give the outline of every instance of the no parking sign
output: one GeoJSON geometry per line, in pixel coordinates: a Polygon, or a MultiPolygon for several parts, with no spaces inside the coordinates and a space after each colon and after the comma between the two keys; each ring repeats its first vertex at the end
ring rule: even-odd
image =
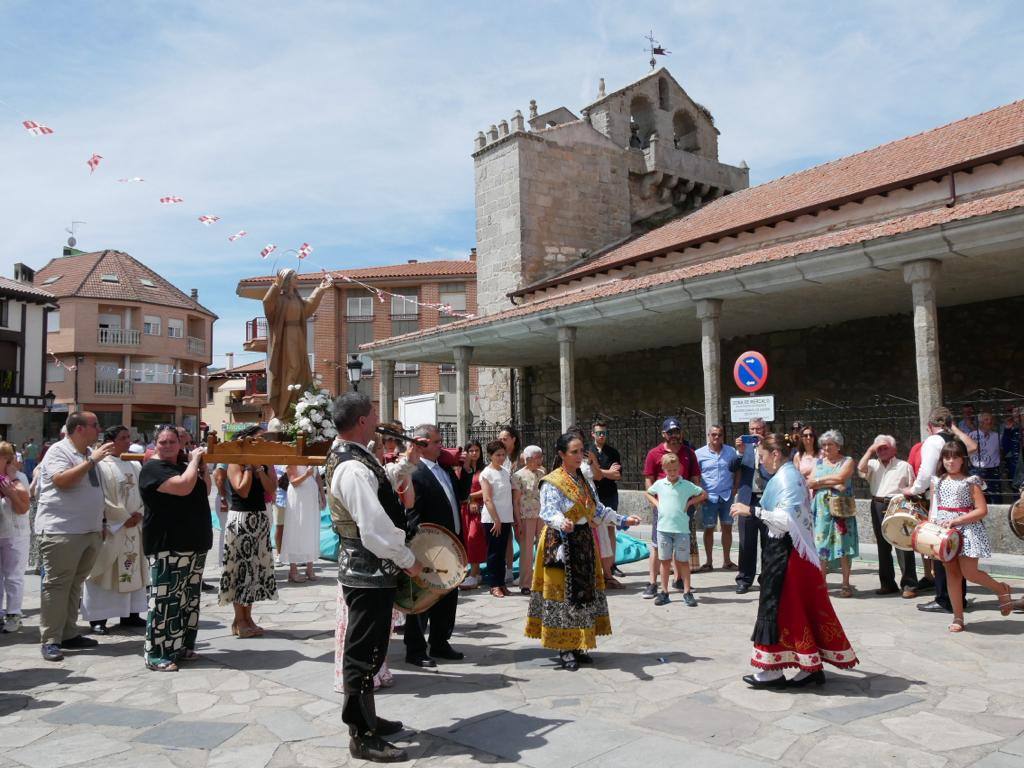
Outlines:
{"type": "Polygon", "coordinates": [[[765,385],[768,375],[768,362],[761,353],[754,351],[747,351],[738,357],[734,365],[733,373],[735,382],[740,390],[749,393],[757,392],[765,385]]]}

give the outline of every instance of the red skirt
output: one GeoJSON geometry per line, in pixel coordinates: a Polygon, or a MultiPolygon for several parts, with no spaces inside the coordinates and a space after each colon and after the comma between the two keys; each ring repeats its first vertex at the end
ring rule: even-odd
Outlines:
{"type": "Polygon", "coordinates": [[[823,661],[839,668],[851,668],[857,664],[858,660],[834,611],[819,567],[807,561],[794,550],[788,560],[778,612],[779,641],[771,645],[754,644],[751,660],[753,666],[767,671],[795,667],[810,672],[821,670],[823,661]]]}
{"type": "Polygon", "coordinates": [[[461,510],[461,534],[463,543],[467,553],[467,559],[470,564],[480,564],[486,562],[488,546],[486,529],[480,514],[470,514],[465,504],[461,510]]]}

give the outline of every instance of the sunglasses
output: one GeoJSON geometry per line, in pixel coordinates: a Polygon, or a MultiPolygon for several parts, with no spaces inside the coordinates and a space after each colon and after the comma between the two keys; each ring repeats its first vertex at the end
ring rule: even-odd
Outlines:
{"type": "Polygon", "coordinates": [[[671,435],[679,435],[682,433],[681,429],[676,428],[678,429],[671,429],[666,431],[666,434],[671,435]]]}
{"type": "Polygon", "coordinates": [[[602,430],[595,430],[593,434],[597,436],[603,436],[607,434],[607,432],[602,430]]]}

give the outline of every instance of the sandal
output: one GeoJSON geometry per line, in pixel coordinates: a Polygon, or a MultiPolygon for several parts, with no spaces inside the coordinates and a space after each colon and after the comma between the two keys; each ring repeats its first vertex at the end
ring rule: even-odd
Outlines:
{"type": "Polygon", "coordinates": [[[1009,585],[1005,583],[1001,583],[1002,591],[998,593],[999,601],[999,607],[1001,615],[1005,616],[1009,616],[1013,610],[1014,604],[1011,589],[1009,585]]]}
{"type": "Polygon", "coordinates": [[[193,649],[184,649],[178,654],[177,661],[192,661],[200,658],[200,655],[193,649]]]}
{"type": "Polygon", "coordinates": [[[151,671],[166,672],[175,672],[179,669],[173,660],[167,659],[159,659],[155,661],[151,661],[147,660],[145,663],[147,669],[151,671]]]}
{"type": "Polygon", "coordinates": [[[715,569],[711,563],[705,563],[695,570],[698,573],[702,573],[711,572],[715,569]]]}
{"type": "Polygon", "coordinates": [[[623,585],[613,576],[605,577],[605,589],[624,589],[623,585]]]}
{"type": "Polygon", "coordinates": [[[295,583],[303,583],[307,581],[307,577],[303,575],[299,574],[294,574],[296,575],[289,574],[287,580],[288,582],[295,583]]]}
{"type": "Polygon", "coordinates": [[[242,627],[238,629],[237,637],[240,639],[247,639],[262,636],[263,632],[259,630],[248,627],[242,627]]]}
{"type": "Polygon", "coordinates": [[[232,635],[234,636],[238,636],[239,632],[239,627],[238,629],[237,623],[233,622],[230,626],[230,630],[232,635]]]}
{"type": "Polygon", "coordinates": [[[962,617],[958,618],[954,618],[948,627],[948,631],[952,633],[959,633],[965,631],[965,626],[964,621],[962,617]]]}
{"type": "Polygon", "coordinates": [[[728,562],[723,564],[722,569],[728,571],[734,571],[738,569],[738,565],[732,562],[728,562]]]}
{"type": "Polygon", "coordinates": [[[504,598],[506,596],[504,589],[500,586],[494,586],[490,588],[490,593],[492,597],[504,598]]]}
{"type": "Polygon", "coordinates": [[[839,596],[843,598],[852,598],[854,595],[854,591],[851,585],[842,585],[839,596]]]}

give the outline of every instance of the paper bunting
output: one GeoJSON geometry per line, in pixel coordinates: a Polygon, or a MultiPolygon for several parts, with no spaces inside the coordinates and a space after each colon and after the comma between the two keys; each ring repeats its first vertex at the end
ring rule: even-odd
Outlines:
{"type": "Polygon", "coordinates": [[[236,240],[246,236],[248,234],[246,230],[241,230],[230,236],[227,239],[232,242],[236,240]]]}
{"type": "Polygon", "coordinates": [[[435,309],[449,317],[464,319],[468,319],[475,316],[471,313],[456,312],[450,303],[434,303],[422,302],[405,295],[392,293],[367,284],[346,275],[339,275],[340,279],[345,282],[357,285],[376,295],[377,299],[383,304],[385,301],[385,295],[399,297],[404,301],[420,307],[435,309]]]}
{"type": "Polygon", "coordinates": [[[162,197],[158,201],[162,204],[178,204],[183,202],[183,198],[176,196],[168,196],[162,197]]]}
{"type": "Polygon", "coordinates": [[[25,129],[35,136],[49,135],[54,133],[53,129],[49,128],[49,127],[31,120],[26,120],[22,123],[25,129]]]}
{"type": "Polygon", "coordinates": [[[198,217],[198,221],[207,226],[209,226],[216,222],[220,220],[220,216],[210,215],[202,215],[198,217]]]}
{"type": "Polygon", "coordinates": [[[297,251],[297,255],[298,259],[302,260],[308,257],[312,253],[313,249],[309,244],[304,242],[297,251]]]}
{"type": "Polygon", "coordinates": [[[98,166],[103,158],[99,155],[94,153],[87,162],[87,164],[90,169],[90,174],[92,174],[98,166]]]}
{"type": "Polygon", "coordinates": [[[136,183],[146,181],[140,177],[129,177],[127,178],[121,178],[117,180],[120,183],[136,183]]]}
{"type": "Polygon", "coordinates": [[[260,252],[261,258],[266,259],[270,254],[276,250],[277,246],[274,244],[267,244],[260,252]]]}

